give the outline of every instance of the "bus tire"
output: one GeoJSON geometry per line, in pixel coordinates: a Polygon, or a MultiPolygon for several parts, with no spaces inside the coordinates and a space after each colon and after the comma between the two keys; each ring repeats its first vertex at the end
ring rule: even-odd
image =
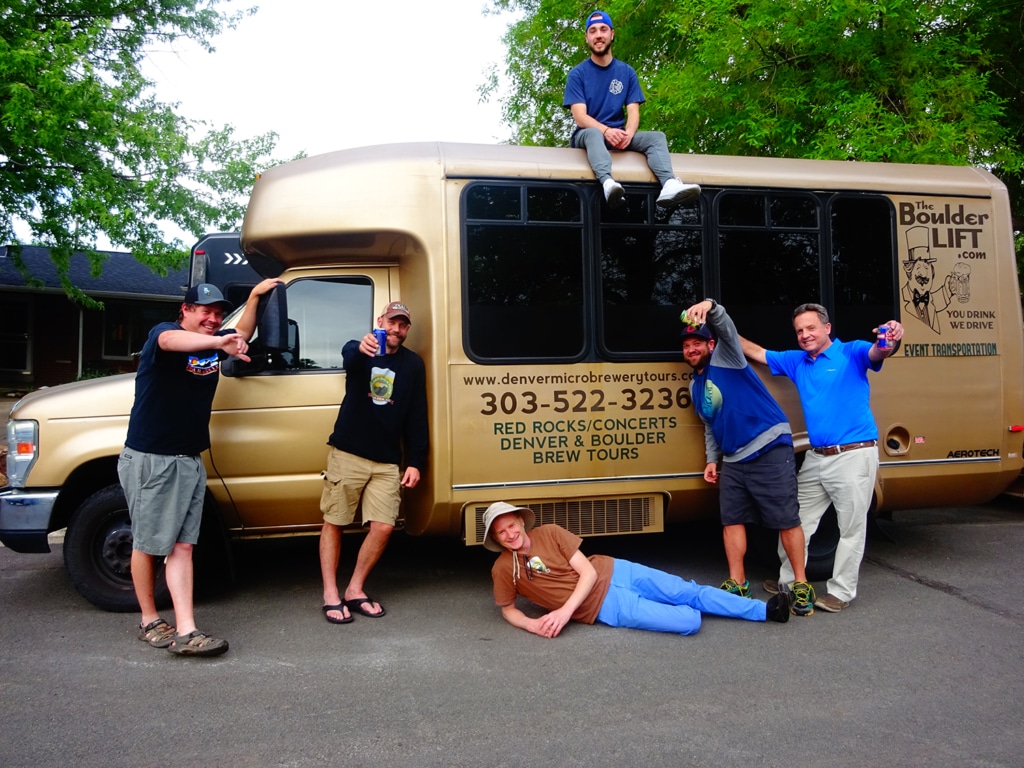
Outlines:
{"type": "MultiPolygon", "coordinates": [[[[827,581],[832,575],[839,536],[837,517],[834,507],[830,505],[822,517],[817,530],[808,543],[808,555],[805,569],[808,581],[813,582],[827,581]]],[[[759,525],[747,525],[748,551],[756,561],[772,572],[771,578],[776,578],[780,564],[778,552],[778,532],[759,525]]]]}
{"type": "MultiPolygon", "coordinates": [[[[72,515],[66,532],[63,551],[65,564],[72,585],[88,601],[102,610],[117,612],[130,612],[140,610],[131,576],[132,535],[127,503],[120,484],[112,484],[101,489],[87,498],[72,515]]],[[[162,607],[171,604],[164,575],[163,558],[155,558],[155,595],[157,606],[162,607]]]]}
{"type": "Polygon", "coordinates": [[[808,581],[813,582],[826,581],[832,577],[836,553],[840,537],[837,516],[834,506],[830,505],[823,515],[815,532],[808,543],[808,555],[805,569],[808,581]]]}

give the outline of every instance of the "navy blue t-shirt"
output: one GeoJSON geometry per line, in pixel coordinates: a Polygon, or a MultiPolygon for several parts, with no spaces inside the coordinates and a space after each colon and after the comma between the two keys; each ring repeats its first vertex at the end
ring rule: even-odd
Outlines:
{"type": "Polygon", "coordinates": [[[569,71],[563,98],[563,107],[570,108],[573,104],[582,103],[586,105],[588,115],[603,124],[615,128],[624,128],[626,121],[625,106],[634,103],[643,103],[645,99],[635,71],[631,66],[615,58],[606,68],[587,59],[569,71]]]}
{"type": "MultiPolygon", "coordinates": [[[[213,400],[219,378],[220,352],[214,349],[202,352],[173,352],[160,349],[157,339],[162,332],[184,330],[177,322],[163,322],[152,328],[141,352],[135,386],[135,398],[130,417],[126,447],[142,452],[165,455],[198,455],[210,447],[209,423],[213,400]]],[[[214,334],[219,336],[235,332],[223,329],[214,334]]]]}

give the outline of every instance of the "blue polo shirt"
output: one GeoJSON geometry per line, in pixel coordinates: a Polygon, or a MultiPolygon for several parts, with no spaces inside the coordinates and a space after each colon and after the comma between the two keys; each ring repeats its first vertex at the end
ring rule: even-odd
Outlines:
{"type": "Polygon", "coordinates": [[[874,362],[869,358],[870,342],[860,340],[844,343],[836,340],[814,359],[803,350],[771,351],[766,352],[767,363],[773,375],[786,375],[794,382],[799,394],[812,447],[824,447],[878,439],[878,430],[869,406],[870,390],[867,374],[868,369],[878,372],[883,362],[874,362]]]}

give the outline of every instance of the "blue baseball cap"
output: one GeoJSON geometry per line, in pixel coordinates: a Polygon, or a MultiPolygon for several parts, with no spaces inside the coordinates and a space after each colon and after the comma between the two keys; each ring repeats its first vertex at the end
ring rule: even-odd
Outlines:
{"type": "Polygon", "coordinates": [[[700,338],[711,342],[714,338],[706,323],[698,326],[685,324],[680,334],[680,340],[690,337],[700,338]]]}
{"type": "Polygon", "coordinates": [[[614,30],[614,26],[610,17],[607,13],[601,10],[594,10],[585,20],[585,30],[589,30],[590,26],[599,23],[603,23],[614,30]]]}

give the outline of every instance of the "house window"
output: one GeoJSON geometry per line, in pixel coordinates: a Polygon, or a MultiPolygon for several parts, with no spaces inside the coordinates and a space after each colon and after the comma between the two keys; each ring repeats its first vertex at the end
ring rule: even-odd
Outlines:
{"type": "Polygon", "coordinates": [[[131,359],[132,355],[140,352],[152,327],[161,322],[175,319],[176,304],[164,304],[121,302],[107,300],[104,312],[104,331],[102,355],[104,359],[131,359]]]}
{"type": "Polygon", "coordinates": [[[4,322],[0,328],[0,371],[31,374],[31,319],[28,299],[7,296],[5,300],[4,322]]]}

